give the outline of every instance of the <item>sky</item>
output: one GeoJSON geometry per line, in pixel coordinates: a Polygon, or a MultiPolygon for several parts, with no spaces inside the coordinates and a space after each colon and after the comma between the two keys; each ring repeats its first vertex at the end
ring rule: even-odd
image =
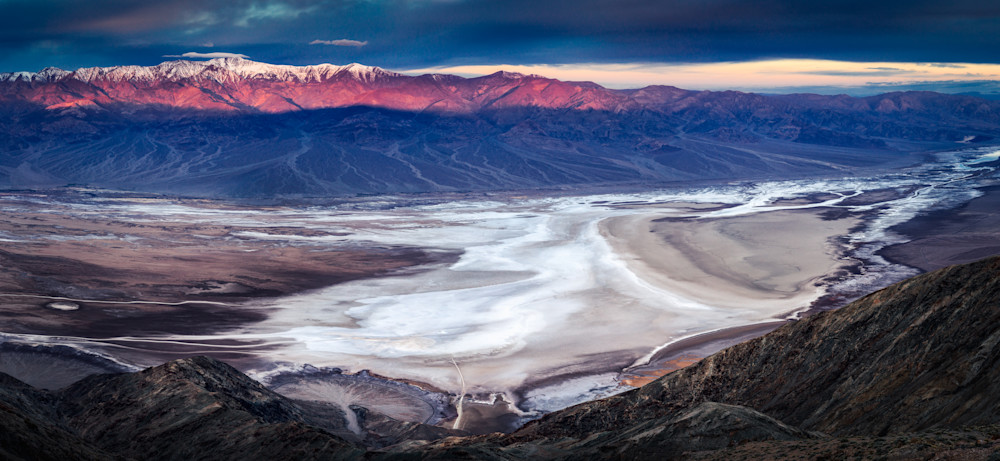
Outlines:
{"type": "Polygon", "coordinates": [[[589,80],[618,88],[660,84],[713,89],[727,88],[782,92],[808,88],[829,92],[894,87],[955,92],[998,91],[1000,55],[1000,2],[991,0],[455,0],[87,0],[0,0],[0,71],[32,71],[51,66],[67,69],[131,64],[152,65],[171,59],[239,55],[258,61],[281,64],[360,63],[414,73],[428,71],[476,75],[502,68],[572,80],[589,80]]]}

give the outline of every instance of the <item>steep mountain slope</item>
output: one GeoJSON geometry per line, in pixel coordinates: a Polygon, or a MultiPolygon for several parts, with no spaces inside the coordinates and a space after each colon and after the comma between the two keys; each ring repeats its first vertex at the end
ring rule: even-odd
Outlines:
{"type": "MultiPolygon", "coordinates": [[[[108,451],[138,459],[154,453],[163,458],[184,459],[213,459],[213,451],[232,457],[315,456],[314,452],[337,453],[348,459],[361,452],[351,444],[323,430],[303,423],[308,419],[302,409],[223,363],[202,357],[172,362],[132,374],[98,375],[87,378],[60,392],[60,412],[81,437],[108,451]]],[[[341,420],[330,420],[326,427],[331,432],[345,432],[341,420]]]]}
{"type": "Polygon", "coordinates": [[[409,76],[360,65],[279,66],[232,58],[199,62],[173,61],[150,67],[131,66],[0,75],[0,187],[38,187],[82,183],[105,187],[203,195],[258,196],[478,190],[715,179],[781,178],[808,175],[849,174],[861,168],[906,162],[908,153],[991,141],[1000,133],[1000,102],[937,93],[893,93],[866,98],[810,95],[769,96],[736,92],[690,91],[661,86],[632,90],[611,90],[589,82],[570,82],[503,72],[476,78],[436,75],[409,76]]]}
{"type": "Polygon", "coordinates": [[[64,460],[68,459],[87,460],[115,459],[108,453],[103,451],[80,437],[63,423],[54,408],[54,398],[45,392],[37,390],[7,375],[0,373],[0,459],[11,460],[64,460]]]}

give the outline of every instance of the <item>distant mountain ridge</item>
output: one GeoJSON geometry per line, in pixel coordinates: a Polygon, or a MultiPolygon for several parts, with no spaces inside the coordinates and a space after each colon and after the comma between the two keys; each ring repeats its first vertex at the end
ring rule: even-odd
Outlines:
{"type": "Polygon", "coordinates": [[[323,64],[308,66],[274,65],[232,57],[200,61],[172,60],[155,66],[127,66],[84,68],[72,72],[49,67],[37,73],[21,72],[0,74],[0,82],[7,84],[6,96],[40,104],[49,110],[77,106],[100,106],[118,103],[131,104],[157,104],[177,108],[276,113],[291,111],[356,106],[365,106],[410,111],[474,112],[491,106],[532,105],[537,107],[618,110],[628,106],[628,97],[594,84],[568,83],[546,78],[501,71],[479,79],[465,79],[449,75],[432,74],[415,77],[355,63],[342,66],[323,64]]]}
{"type": "MultiPolygon", "coordinates": [[[[831,109],[873,110],[882,113],[928,109],[918,96],[921,92],[894,93],[864,98],[812,95],[763,96],[736,92],[690,91],[668,86],[656,85],[634,90],[612,90],[591,82],[567,82],[541,76],[502,71],[481,77],[467,78],[444,74],[406,75],[356,63],[340,66],[329,64],[301,66],[268,64],[237,57],[228,57],[201,61],[175,60],[152,66],[91,67],[70,71],[50,67],[38,72],[0,73],[4,98],[32,101],[51,109],[75,105],[124,103],[129,104],[159,104],[177,108],[216,109],[242,111],[277,112],[313,109],[363,106],[410,111],[472,112],[508,107],[618,111],[649,109],[678,111],[708,101],[713,108],[724,109],[733,102],[743,110],[752,110],[766,100],[782,101],[783,105],[826,106],[831,109]],[[183,88],[199,88],[203,92],[180,99],[158,90],[179,90],[183,88]],[[715,96],[709,100],[688,98],[699,94],[715,96]],[[726,96],[740,98],[726,105],[723,100],[726,96]],[[283,102],[263,95],[275,95],[285,98],[283,102]]],[[[964,106],[967,115],[986,115],[990,105],[964,106]]],[[[979,98],[955,96],[967,104],[979,98]]]]}
{"type": "Polygon", "coordinates": [[[342,66],[327,64],[304,66],[278,65],[256,62],[240,58],[217,58],[206,61],[190,61],[184,60],[168,61],[155,66],[121,66],[82,68],[75,71],[68,71],[52,67],[46,68],[39,72],[24,72],[0,73],[0,81],[8,82],[49,83],[70,79],[86,82],[109,81],[177,81],[186,79],[213,80],[220,82],[233,81],[239,78],[251,80],[264,79],[304,82],[328,80],[338,75],[347,74],[359,80],[369,80],[382,76],[399,76],[403,75],[378,68],[354,63],[342,66]]]}
{"type": "Polygon", "coordinates": [[[692,91],[658,85],[634,90],[611,90],[590,82],[565,82],[538,76],[504,72],[473,78],[436,74],[409,76],[357,64],[301,66],[271,65],[238,58],[222,58],[205,61],[172,61],[151,67],[129,66],[0,74],[0,187],[47,187],[71,184],[196,195],[258,197],[513,189],[609,184],[660,184],[673,181],[750,179],[852,174],[865,168],[903,164],[911,153],[992,142],[1000,136],[1000,102],[971,97],[924,92],[891,93],[863,98],[803,94],[771,96],[737,92],[692,91]]]}

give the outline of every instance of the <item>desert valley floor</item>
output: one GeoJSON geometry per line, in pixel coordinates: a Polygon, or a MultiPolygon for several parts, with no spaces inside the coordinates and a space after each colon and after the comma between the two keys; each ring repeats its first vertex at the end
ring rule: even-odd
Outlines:
{"type": "Polygon", "coordinates": [[[863,294],[926,270],[997,253],[998,150],[989,147],[930,155],[925,163],[867,178],[830,178],[700,185],[629,193],[573,192],[383,196],[305,204],[258,204],[179,198],[73,188],[51,191],[10,191],[0,194],[0,337],[0,370],[39,387],[58,388],[93,372],[131,370],[201,353],[223,359],[287,396],[349,407],[357,404],[396,418],[480,432],[511,429],[541,414],[626,390],[814,310],[836,308],[863,294]]]}

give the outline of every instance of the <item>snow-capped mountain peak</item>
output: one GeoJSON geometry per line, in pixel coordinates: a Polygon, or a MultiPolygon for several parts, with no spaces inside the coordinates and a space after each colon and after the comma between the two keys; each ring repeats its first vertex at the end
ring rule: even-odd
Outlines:
{"type": "Polygon", "coordinates": [[[242,79],[259,79],[275,81],[289,81],[303,83],[324,81],[339,76],[347,76],[366,83],[370,83],[382,77],[393,77],[402,75],[379,68],[353,63],[343,66],[328,64],[301,66],[268,64],[237,57],[228,57],[201,61],[179,60],[169,61],[153,66],[125,66],[81,68],[71,72],[55,68],[47,68],[39,72],[17,72],[0,74],[0,81],[49,82],[70,78],[86,82],[103,81],[145,83],[157,81],[176,81],[189,79],[204,80],[214,80],[224,84],[242,79]]]}
{"type": "Polygon", "coordinates": [[[38,72],[20,72],[0,73],[0,81],[5,82],[13,82],[17,81],[32,82],[49,82],[56,81],[70,74],[70,72],[54,67],[48,67],[38,72]]]}

